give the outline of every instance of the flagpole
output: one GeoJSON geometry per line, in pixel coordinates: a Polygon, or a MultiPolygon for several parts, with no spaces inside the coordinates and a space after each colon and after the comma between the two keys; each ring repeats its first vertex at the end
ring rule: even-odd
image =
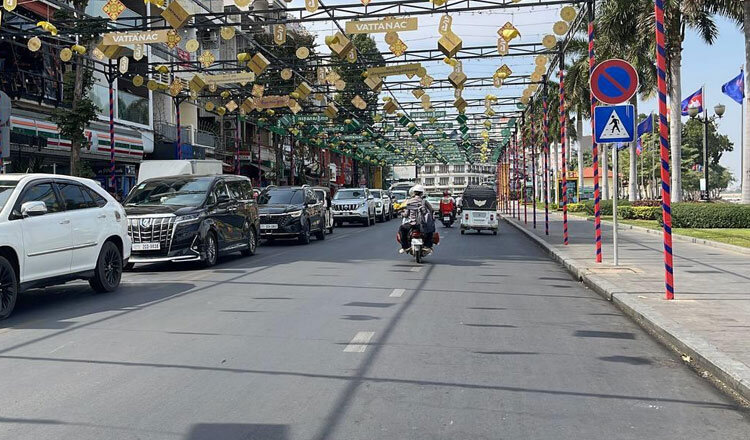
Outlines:
{"type": "Polygon", "coordinates": [[[744,148],[744,116],[745,108],[744,104],[745,100],[744,96],[745,94],[744,66],[741,66],[742,85],[742,95],[743,97],[741,101],[741,126],[740,159],[740,173],[739,171],[740,179],[740,193],[742,186],[744,175],[743,177],[744,163],[744,156],[743,152],[744,148]]]}

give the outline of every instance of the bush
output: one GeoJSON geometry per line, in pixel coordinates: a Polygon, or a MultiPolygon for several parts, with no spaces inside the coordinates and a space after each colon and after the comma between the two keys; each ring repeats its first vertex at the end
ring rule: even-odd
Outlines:
{"type": "Polygon", "coordinates": [[[661,207],[661,200],[640,200],[632,202],[632,206],[637,207],[642,207],[640,206],[649,207],[661,207]]]}
{"type": "Polygon", "coordinates": [[[635,217],[634,211],[634,207],[630,206],[624,206],[622,207],[618,207],[618,218],[625,219],[634,219],[635,217]]]}
{"type": "MultiPolygon", "coordinates": [[[[672,206],[672,226],[675,228],[750,228],[750,205],[715,204],[711,203],[677,203],[672,206]]],[[[661,215],[657,218],[661,223],[661,215]]]]}
{"type": "MultiPolygon", "coordinates": [[[[600,200],[600,207],[601,215],[606,216],[611,216],[613,211],[612,204],[613,206],[612,200],[600,200]]],[[[589,200],[584,203],[586,207],[586,212],[590,215],[595,215],[594,209],[595,205],[594,200],[589,200]]],[[[618,208],[625,206],[630,206],[630,202],[627,200],[618,200],[618,208]]]]}
{"type": "Polygon", "coordinates": [[[586,207],[584,203],[572,203],[568,204],[568,211],[573,212],[584,212],[586,211],[586,207]]]}
{"type": "Polygon", "coordinates": [[[658,220],[662,215],[662,211],[661,207],[649,206],[633,206],[629,208],[632,210],[632,217],[622,217],[627,218],[641,220],[658,220]]]}

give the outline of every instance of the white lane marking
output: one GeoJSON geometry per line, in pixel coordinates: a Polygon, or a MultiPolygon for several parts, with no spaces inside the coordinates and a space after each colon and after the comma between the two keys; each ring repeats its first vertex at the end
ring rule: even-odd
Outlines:
{"type": "Polygon", "coordinates": [[[395,289],[390,293],[389,297],[400,298],[405,293],[405,289],[395,289]]]}
{"type": "Polygon", "coordinates": [[[356,352],[361,353],[366,351],[367,345],[374,335],[374,332],[358,332],[346,347],[344,348],[343,352],[356,352]]]}
{"type": "Polygon", "coordinates": [[[422,268],[420,267],[412,267],[410,270],[413,272],[417,272],[421,271],[422,268]]]}

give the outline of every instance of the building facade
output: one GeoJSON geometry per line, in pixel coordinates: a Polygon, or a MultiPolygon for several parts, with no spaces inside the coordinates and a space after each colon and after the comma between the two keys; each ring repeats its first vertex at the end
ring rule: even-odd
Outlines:
{"type": "Polygon", "coordinates": [[[425,188],[427,192],[438,192],[449,191],[455,195],[462,194],[464,189],[467,185],[476,185],[495,182],[497,169],[495,165],[491,164],[427,164],[420,167],[418,173],[417,182],[422,184],[425,188]]]}

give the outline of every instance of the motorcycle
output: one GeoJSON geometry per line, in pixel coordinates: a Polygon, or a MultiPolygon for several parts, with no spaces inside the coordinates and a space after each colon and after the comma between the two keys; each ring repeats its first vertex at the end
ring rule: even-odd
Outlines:
{"type": "Polygon", "coordinates": [[[455,217],[454,217],[452,212],[442,212],[440,215],[442,225],[447,228],[452,226],[455,220],[455,217]]]}
{"type": "MultiPolygon", "coordinates": [[[[415,257],[415,261],[419,264],[421,264],[424,257],[432,253],[432,251],[424,247],[424,242],[422,234],[418,229],[413,229],[410,234],[410,245],[406,252],[415,257]]],[[[436,231],[433,235],[433,246],[439,244],[439,235],[436,231]]],[[[397,233],[397,241],[400,245],[401,241],[400,234],[397,233]]]]}

